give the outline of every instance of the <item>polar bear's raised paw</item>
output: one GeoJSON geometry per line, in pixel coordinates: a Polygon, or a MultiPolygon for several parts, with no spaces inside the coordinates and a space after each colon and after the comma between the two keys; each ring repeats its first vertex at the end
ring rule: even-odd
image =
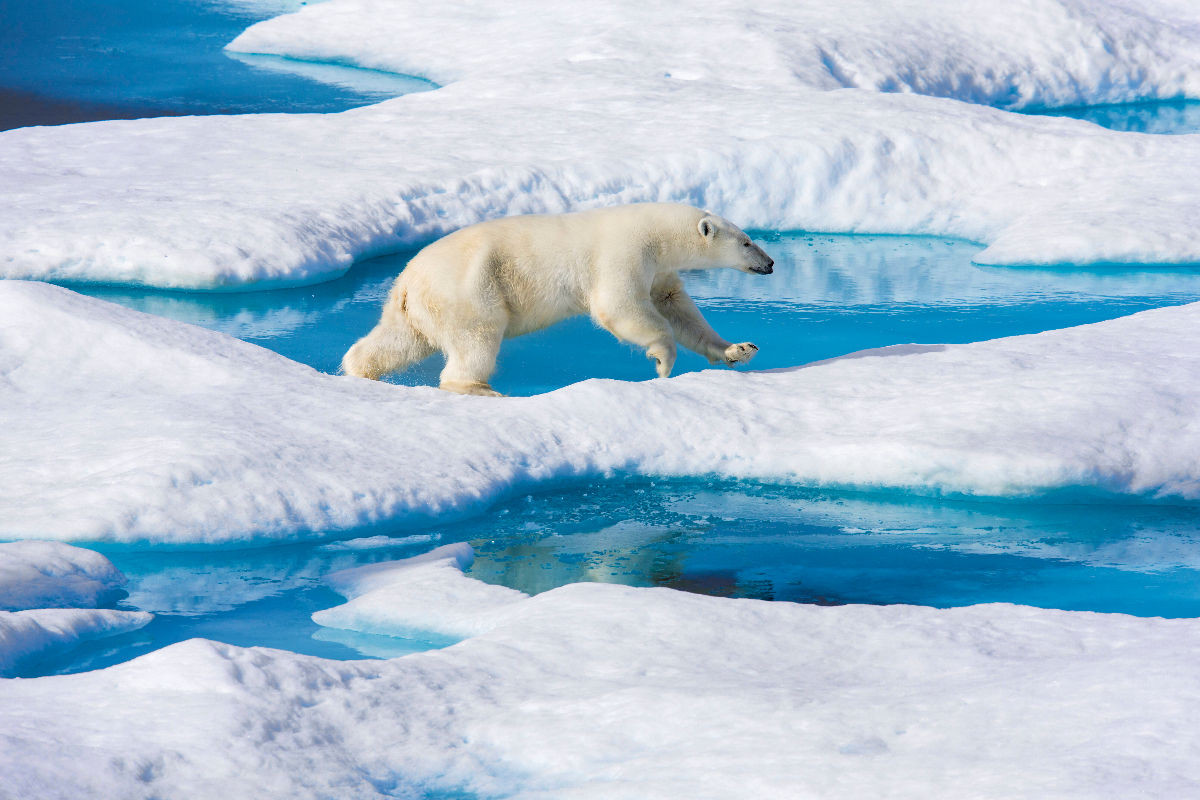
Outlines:
{"type": "Polygon", "coordinates": [[[724,351],[724,359],[726,364],[732,366],[738,364],[745,364],[749,362],[758,351],[758,347],[754,343],[745,342],[731,345],[724,351]]]}

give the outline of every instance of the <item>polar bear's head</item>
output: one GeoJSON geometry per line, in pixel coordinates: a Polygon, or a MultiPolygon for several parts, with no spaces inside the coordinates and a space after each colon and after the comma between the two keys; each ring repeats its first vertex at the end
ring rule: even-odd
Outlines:
{"type": "Polygon", "coordinates": [[[747,234],[724,218],[711,214],[706,214],[698,223],[697,229],[703,239],[707,257],[712,266],[729,267],[756,274],[772,274],[774,261],[766,252],[752,242],[747,234]]]}

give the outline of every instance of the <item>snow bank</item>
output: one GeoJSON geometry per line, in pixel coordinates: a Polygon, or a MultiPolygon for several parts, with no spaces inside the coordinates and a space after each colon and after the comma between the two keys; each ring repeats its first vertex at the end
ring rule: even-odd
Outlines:
{"type": "Polygon", "coordinates": [[[9,610],[61,607],[95,607],[116,599],[126,581],[125,576],[104,556],[94,551],[57,542],[25,541],[0,544],[0,609],[9,610]]]}
{"type": "Polygon", "coordinates": [[[10,612],[0,610],[0,676],[6,675],[23,663],[40,656],[44,656],[54,651],[67,649],[85,641],[116,635],[143,627],[151,621],[153,614],[137,611],[50,608],[10,612]]]}
{"type": "MultiPolygon", "coordinates": [[[[386,661],[335,662],[264,649],[244,649],[198,640],[174,645],[117,667],[67,677],[0,682],[0,770],[7,788],[25,797],[417,797],[440,791],[529,798],[677,798],[1186,797],[1200,789],[1200,699],[1195,690],[1195,653],[1200,644],[1200,621],[1149,619],[993,605],[946,610],[901,606],[823,607],[699,596],[668,590],[577,584],[479,611],[490,618],[489,630],[447,649],[386,661]]],[[[448,593],[468,579],[442,571],[448,593]]]]}
{"type": "Polygon", "coordinates": [[[964,2],[960,0],[845,0],[837,3],[785,0],[712,0],[688,6],[615,0],[590,5],[584,14],[576,6],[499,0],[461,4],[432,4],[411,0],[331,0],[253,25],[228,46],[233,51],[282,55],[425,76],[441,84],[494,76],[517,80],[539,72],[598,74],[617,82],[665,76],[679,81],[718,82],[755,91],[770,87],[851,88],[932,95],[1011,108],[1071,106],[1200,95],[1200,8],[1177,2],[1098,2],[1094,0],[1028,0],[1024,2],[964,2]]]}
{"type": "Polygon", "coordinates": [[[225,335],[129,310],[45,284],[0,281],[0,402],[9,423],[0,428],[0,498],[5,536],[91,539],[214,542],[264,537],[297,538],[388,521],[443,521],[478,511],[504,494],[550,482],[624,473],[667,476],[722,475],[825,487],[892,488],[916,492],[1018,497],[1064,489],[1189,501],[1200,499],[1200,304],[1160,309],[1094,325],[965,345],[910,345],[860,353],[802,368],[753,373],[714,370],[640,383],[591,380],[533,398],[488,399],[330,376],[225,335]]]}
{"type": "Polygon", "coordinates": [[[637,200],[682,200],[714,209],[747,227],[945,235],[986,243],[981,264],[1200,263],[1200,231],[1181,222],[1200,215],[1200,137],[1157,137],[1115,133],[1075,120],[1020,116],[948,99],[859,89],[821,90],[842,84],[1013,103],[1098,101],[1185,93],[1200,96],[1200,34],[1194,9],[1041,0],[1017,5],[900,3],[855,13],[813,4],[752,10],[717,0],[687,11],[654,5],[589,7],[587,24],[579,24],[574,7],[521,9],[332,1],[251,29],[236,46],[313,57],[339,49],[416,59],[411,71],[438,74],[442,64],[462,80],[444,88],[340,114],[155,119],[18,130],[0,134],[0,276],[206,289],[270,288],[333,279],[361,258],[433,238],[463,225],[505,214],[562,211],[637,200]],[[591,21],[593,12],[623,20],[610,28],[591,21]]]}

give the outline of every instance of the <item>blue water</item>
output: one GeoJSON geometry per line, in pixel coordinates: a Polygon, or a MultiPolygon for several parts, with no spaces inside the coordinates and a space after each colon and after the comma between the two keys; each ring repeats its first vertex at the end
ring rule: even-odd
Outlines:
{"type": "MultiPolygon", "coordinates": [[[[609,480],[506,499],[475,519],[418,531],[383,525],[344,537],[374,537],[375,547],[355,549],[329,542],[236,549],[98,545],[131,580],[117,607],[153,611],[157,618],[146,628],[23,666],[22,676],[54,674],[108,666],[189,637],[282,648],[329,658],[389,657],[449,644],[448,639],[372,636],[319,628],[309,615],[341,601],[321,580],[332,570],[417,554],[439,544],[468,540],[478,552],[472,575],[534,593],[580,579],[668,587],[716,595],[818,603],[914,603],[941,606],[997,601],[1145,615],[1200,616],[1200,515],[1195,508],[1152,505],[952,502],[893,495],[837,494],[743,482],[609,480]]],[[[777,274],[766,278],[724,271],[687,275],[687,285],[708,318],[728,339],[758,342],[757,368],[788,366],[889,344],[965,342],[1099,321],[1158,306],[1200,300],[1200,272],[1187,269],[1017,269],[974,266],[978,245],[946,239],[763,233],[756,237],[776,258],[777,274]]],[[[271,58],[230,56],[222,46],[258,17],[219,0],[127,0],[105,4],[80,0],[4,0],[0,41],[0,127],[159,114],[285,111],[335,111],[431,86],[417,79],[271,58]]],[[[222,331],[331,372],[347,347],[373,325],[389,285],[412,252],[359,263],[346,277],[319,286],[257,293],[210,295],[93,287],[81,290],[132,307],[222,331]]],[[[642,381],[653,374],[645,357],[581,319],[505,343],[494,384],[508,394],[534,394],[593,376],[642,381]]],[[[1181,102],[1056,111],[1120,130],[1178,134],[1200,130],[1200,103],[1181,102]]],[[[435,384],[441,361],[436,357],[391,380],[405,384],[435,384]]],[[[682,354],[676,372],[707,368],[698,356],[682,354]]]]}
{"type": "Polygon", "coordinates": [[[1028,113],[1050,116],[1062,116],[1086,120],[1106,128],[1121,131],[1155,134],[1188,134],[1200,132],[1200,101],[1181,99],[1175,100],[1032,111],[1028,113]]]}
{"type": "Polygon", "coordinates": [[[93,0],[2,0],[0,8],[0,130],[30,125],[163,115],[277,112],[334,112],[433,87],[431,83],[413,77],[271,57],[225,53],[223,48],[248,26],[272,14],[217,0],[122,0],[116,3],[93,0]]]}
{"type": "Polygon", "coordinates": [[[79,646],[70,652],[24,666],[19,675],[28,677],[104,667],[196,635],[244,646],[264,645],[331,658],[392,657],[452,643],[447,639],[375,636],[321,628],[308,615],[342,601],[320,581],[327,572],[362,564],[413,556],[441,544],[467,540],[477,550],[472,576],[535,594],[577,580],[666,587],[720,596],[818,603],[907,603],[944,607],[984,602],[1013,602],[1045,607],[1169,616],[1200,616],[1200,517],[1192,507],[949,502],[895,495],[841,494],[744,482],[674,481],[600,481],[511,499],[475,519],[416,532],[382,527],[356,534],[392,540],[367,550],[339,549],[339,543],[276,546],[239,550],[96,546],[129,576],[128,595],[117,607],[153,611],[157,618],[143,630],[79,646]]]}

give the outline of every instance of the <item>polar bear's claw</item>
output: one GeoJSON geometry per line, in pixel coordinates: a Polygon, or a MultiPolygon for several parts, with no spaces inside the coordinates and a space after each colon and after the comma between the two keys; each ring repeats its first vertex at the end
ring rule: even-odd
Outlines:
{"type": "Polygon", "coordinates": [[[505,396],[491,388],[488,384],[481,382],[456,382],[444,382],[439,386],[442,390],[454,393],[479,396],[499,397],[505,396]]]}
{"type": "Polygon", "coordinates": [[[738,364],[744,364],[749,362],[758,351],[758,347],[752,343],[746,342],[731,345],[726,349],[724,355],[726,364],[732,366],[738,364]]]}

